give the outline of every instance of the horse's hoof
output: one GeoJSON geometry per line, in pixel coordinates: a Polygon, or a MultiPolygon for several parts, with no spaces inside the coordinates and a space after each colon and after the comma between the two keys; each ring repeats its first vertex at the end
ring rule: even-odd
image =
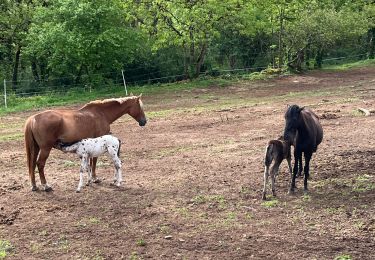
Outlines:
{"type": "Polygon", "coordinates": [[[76,193],[80,193],[80,190],[76,190],[76,193]]]}
{"type": "Polygon", "coordinates": [[[92,180],[92,182],[97,184],[102,182],[101,181],[99,178],[96,178],[92,180]]]}
{"type": "Polygon", "coordinates": [[[262,200],[266,200],[266,195],[264,195],[266,194],[262,195],[262,200]]]}
{"type": "Polygon", "coordinates": [[[308,195],[309,192],[308,189],[304,189],[304,195],[308,195]]]}
{"type": "Polygon", "coordinates": [[[45,192],[49,192],[53,191],[53,188],[49,186],[45,187],[44,190],[45,192]]]}
{"type": "Polygon", "coordinates": [[[34,193],[34,191],[38,191],[40,189],[36,186],[32,186],[32,189],[31,189],[34,193]]]}

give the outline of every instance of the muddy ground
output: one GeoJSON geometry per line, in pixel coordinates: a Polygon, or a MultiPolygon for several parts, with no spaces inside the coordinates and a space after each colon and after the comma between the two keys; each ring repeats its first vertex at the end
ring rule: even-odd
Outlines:
{"type": "Polygon", "coordinates": [[[6,253],[10,259],[333,259],[375,259],[375,235],[375,115],[364,116],[357,108],[375,109],[375,67],[338,72],[317,72],[263,81],[240,82],[229,87],[217,87],[156,94],[142,97],[149,120],[144,130],[127,115],[112,124],[112,132],[122,140],[122,157],[125,182],[122,188],[110,186],[114,169],[106,157],[99,158],[98,175],[103,182],[84,188],[81,193],[74,193],[79,179],[79,158],[53,150],[46,166],[47,179],[54,189],[53,193],[31,192],[27,173],[22,130],[25,119],[37,111],[11,114],[0,118],[0,240],[11,243],[6,253]],[[309,195],[303,195],[303,181],[298,178],[296,195],[287,195],[289,176],[284,161],[277,183],[277,198],[268,197],[266,202],[261,200],[264,149],[267,142],[283,132],[285,105],[294,103],[309,106],[320,116],[325,138],[312,159],[309,195]]]}

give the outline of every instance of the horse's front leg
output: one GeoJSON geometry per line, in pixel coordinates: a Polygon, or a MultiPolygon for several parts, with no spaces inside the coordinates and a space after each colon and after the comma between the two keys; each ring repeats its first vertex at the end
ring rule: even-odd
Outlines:
{"type": "Polygon", "coordinates": [[[291,184],[289,191],[289,194],[294,194],[295,185],[295,181],[298,171],[298,166],[299,158],[302,157],[302,152],[296,147],[294,151],[294,157],[295,159],[293,173],[292,177],[291,184]]]}
{"type": "Polygon", "coordinates": [[[92,171],[91,172],[92,178],[92,182],[95,183],[100,183],[101,181],[100,179],[96,177],[96,169],[97,157],[93,157],[95,158],[90,158],[90,166],[92,171]]]}
{"type": "Polygon", "coordinates": [[[309,164],[312,156],[312,152],[305,152],[304,155],[305,159],[304,176],[304,193],[307,193],[308,191],[308,186],[307,182],[309,178],[309,164]]]}
{"type": "Polygon", "coordinates": [[[301,155],[298,162],[298,176],[302,177],[303,168],[302,157],[302,153],[301,155]]]}
{"type": "Polygon", "coordinates": [[[287,157],[287,160],[286,158],[288,165],[288,167],[291,178],[292,180],[293,174],[291,162],[291,157],[287,157]]]}

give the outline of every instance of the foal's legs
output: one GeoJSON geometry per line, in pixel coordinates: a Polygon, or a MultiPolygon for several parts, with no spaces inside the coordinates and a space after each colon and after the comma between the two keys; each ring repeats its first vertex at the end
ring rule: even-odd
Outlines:
{"type": "Polygon", "coordinates": [[[307,185],[307,181],[309,178],[309,164],[312,156],[312,152],[305,152],[304,155],[305,159],[304,176],[304,192],[307,193],[308,189],[307,185]]]}
{"type": "Polygon", "coordinates": [[[269,169],[270,169],[269,165],[267,165],[265,166],[264,177],[264,185],[262,197],[263,200],[266,200],[266,192],[268,184],[269,169]]]}
{"type": "Polygon", "coordinates": [[[271,171],[271,184],[272,194],[275,198],[276,197],[275,186],[276,178],[278,174],[279,170],[279,167],[281,162],[277,161],[275,161],[275,163],[272,168],[271,171]]]}
{"type": "Polygon", "coordinates": [[[78,186],[76,192],[80,192],[83,185],[83,175],[84,171],[89,170],[89,168],[88,157],[86,156],[82,156],[81,164],[80,169],[80,178],[78,186]]]}
{"type": "Polygon", "coordinates": [[[41,148],[39,156],[37,161],[37,165],[39,173],[40,180],[43,187],[46,192],[52,191],[53,189],[47,184],[44,173],[44,169],[46,161],[50,153],[51,149],[52,148],[41,148]]]}
{"type": "Polygon", "coordinates": [[[118,151],[119,147],[113,148],[109,146],[108,148],[108,152],[111,157],[115,167],[115,179],[114,181],[117,186],[120,186],[122,181],[121,163],[121,161],[117,154],[118,154],[118,151]]]}

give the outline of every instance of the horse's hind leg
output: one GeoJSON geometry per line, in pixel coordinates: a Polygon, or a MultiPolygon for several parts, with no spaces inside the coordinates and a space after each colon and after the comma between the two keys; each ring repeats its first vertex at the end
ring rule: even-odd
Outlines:
{"type": "Polygon", "coordinates": [[[308,182],[309,176],[309,165],[312,155],[312,153],[310,152],[305,152],[304,155],[305,159],[304,176],[304,192],[307,193],[308,189],[307,180],[308,182]]]}
{"type": "Polygon", "coordinates": [[[92,178],[92,182],[95,183],[100,183],[101,181],[100,179],[96,177],[96,169],[97,157],[95,157],[90,159],[90,166],[92,171],[91,172],[92,178]]]}
{"type": "Polygon", "coordinates": [[[45,164],[48,157],[51,149],[47,149],[43,148],[40,151],[40,153],[37,161],[37,165],[39,173],[40,180],[43,187],[46,192],[52,191],[52,188],[47,184],[44,172],[45,164]]]}
{"type": "Polygon", "coordinates": [[[29,171],[29,175],[32,187],[32,191],[37,191],[38,189],[36,183],[35,175],[36,163],[38,156],[39,151],[39,147],[35,146],[33,151],[32,152],[31,156],[30,154],[29,171]]]}

